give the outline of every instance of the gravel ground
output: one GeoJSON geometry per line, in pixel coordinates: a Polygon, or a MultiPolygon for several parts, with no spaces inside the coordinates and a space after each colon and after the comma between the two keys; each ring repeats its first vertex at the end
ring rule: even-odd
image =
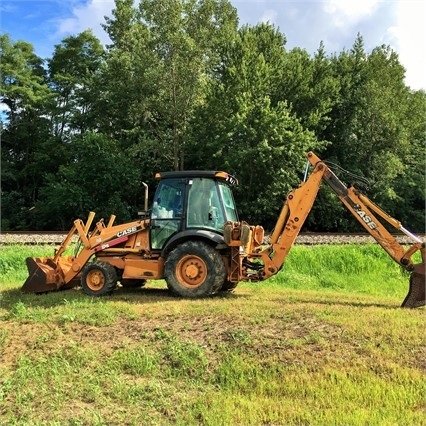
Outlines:
{"type": "MultiPolygon", "coordinates": [[[[298,244],[314,245],[319,244],[348,244],[357,243],[361,244],[370,243],[375,243],[375,240],[370,236],[366,234],[329,234],[305,233],[298,236],[295,243],[298,244]]],[[[56,234],[16,234],[0,233],[0,245],[5,244],[46,244],[59,245],[66,235],[56,234]]],[[[400,244],[412,244],[414,241],[404,235],[395,237],[400,244]]]]}
{"type": "Polygon", "coordinates": [[[5,244],[46,244],[59,245],[63,240],[66,236],[66,234],[63,235],[59,234],[42,234],[44,233],[36,234],[16,234],[0,233],[0,245],[5,244]]]}
{"type": "MultiPolygon", "coordinates": [[[[376,243],[376,240],[372,236],[360,234],[342,234],[338,235],[330,234],[311,234],[308,233],[299,235],[296,240],[296,244],[305,244],[309,245],[320,244],[350,244],[357,243],[361,244],[370,243],[376,243]]],[[[415,242],[412,239],[404,235],[395,236],[396,240],[401,244],[411,244],[415,242]]]]}

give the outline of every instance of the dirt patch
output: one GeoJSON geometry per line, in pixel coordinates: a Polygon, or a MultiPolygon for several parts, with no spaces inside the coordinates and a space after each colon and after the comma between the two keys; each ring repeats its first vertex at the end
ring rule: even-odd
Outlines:
{"type": "MultiPolygon", "coordinates": [[[[6,369],[14,369],[20,357],[24,355],[32,356],[36,351],[39,356],[47,357],[60,349],[70,345],[87,346],[96,349],[107,356],[120,348],[140,345],[153,346],[160,341],[166,339],[192,342],[205,349],[209,356],[214,358],[218,347],[241,348],[241,352],[256,353],[260,359],[271,359],[288,364],[299,364],[318,360],[343,358],[348,362],[372,356],[367,349],[360,358],[360,340],[352,338],[339,327],[319,320],[313,317],[308,317],[291,320],[272,316],[266,323],[250,324],[243,318],[230,318],[226,316],[204,315],[198,317],[183,315],[171,315],[170,317],[152,318],[141,317],[135,320],[119,318],[110,326],[91,326],[77,322],[55,323],[23,323],[8,321],[2,322],[2,333],[4,337],[0,349],[0,365],[6,369]]],[[[413,367],[424,369],[423,356],[419,353],[409,362],[413,367]]],[[[421,348],[413,348],[413,351],[421,351],[421,348]]]]}
{"type": "Polygon", "coordinates": [[[3,343],[0,348],[0,358],[2,366],[8,368],[15,364],[18,358],[35,350],[47,356],[59,348],[70,344],[87,345],[98,348],[104,353],[109,353],[120,347],[136,345],[143,343],[150,344],[154,341],[169,338],[191,341],[205,348],[213,350],[219,345],[224,344],[234,346],[246,346],[259,353],[268,353],[289,347],[288,341],[307,338],[310,332],[306,327],[295,324],[284,324],[275,318],[267,324],[249,326],[240,318],[217,317],[212,315],[199,316],[195,321],[194,316],[179,316],[156,318],[142,318],[135,320],[120,318],[114,324],[107,326],[92,326],[75,322],[68,322],[63,324],[53,323],[23,323],[8,321],[2,322],[3,343]]]}

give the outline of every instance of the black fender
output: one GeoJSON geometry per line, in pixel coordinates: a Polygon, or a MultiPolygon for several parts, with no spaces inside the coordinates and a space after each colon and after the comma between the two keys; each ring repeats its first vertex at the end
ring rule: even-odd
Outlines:
{"type": "Polygon", "coordinates": [[[161,252],[161,257],[166,258],[167,254],[172,250],[178,245],[186,241],[191,240],[201,240],[206,242],[214,247],[219,248],[226,248],[227,246],[222,235],[216,232],[204,229],[192,229],[190,230],[186,230],[173,235],[166,243],[161,252]]]}

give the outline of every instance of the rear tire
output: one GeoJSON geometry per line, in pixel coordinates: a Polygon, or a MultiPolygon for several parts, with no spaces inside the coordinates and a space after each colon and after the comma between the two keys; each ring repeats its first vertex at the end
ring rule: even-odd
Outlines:
{"type": "Polygon", "coordinates": [[[165,263],[164,275],[169,289],[176,295],[188,298],[200,298],[209,296],[219,291],[225,281],[226,275],[226,269],[220,253],[206,243],[199,241],[187,241],[174,249],[169,255],[165,263]]]}
{"type": "Polygon", "coordinates": [[[226,292],[231,292],[237,287],[238,283],[239,282],[235,283],[229,281],[225,281],[221,289],[221,291],[226,292]]]}
{"type": "Polygon", "coordinates": [[[95,261],[86,265],[83,269],[81,279],[81,285],[85,293],[91,296],[102,296],[110,294],[113,291],[117,284],[117,274],[115,268],[107,262],[95,261]]]}

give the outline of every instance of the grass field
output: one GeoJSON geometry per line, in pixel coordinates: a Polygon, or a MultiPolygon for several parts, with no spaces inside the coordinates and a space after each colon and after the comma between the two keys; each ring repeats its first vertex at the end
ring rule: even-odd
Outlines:
{"type": "Polygon", "coordinates": [[[200,300],[188,300],[171,297],[162,281],[151,282],[143,289],[118,289],[109,297],[93,299],[77,289],[37,296],[21,294],[20,288],[27,275],[24,257],[51,254],[52,248],[15,246],[0,247],[0,424],[11,425],[357,425],[425,425],[425,308],[410,310],[399,308],[408,288],[408,277],[376,244],[361,245],[294,247],[281,274],[262,284],[240,284],[233,293],[200,300]]]}

